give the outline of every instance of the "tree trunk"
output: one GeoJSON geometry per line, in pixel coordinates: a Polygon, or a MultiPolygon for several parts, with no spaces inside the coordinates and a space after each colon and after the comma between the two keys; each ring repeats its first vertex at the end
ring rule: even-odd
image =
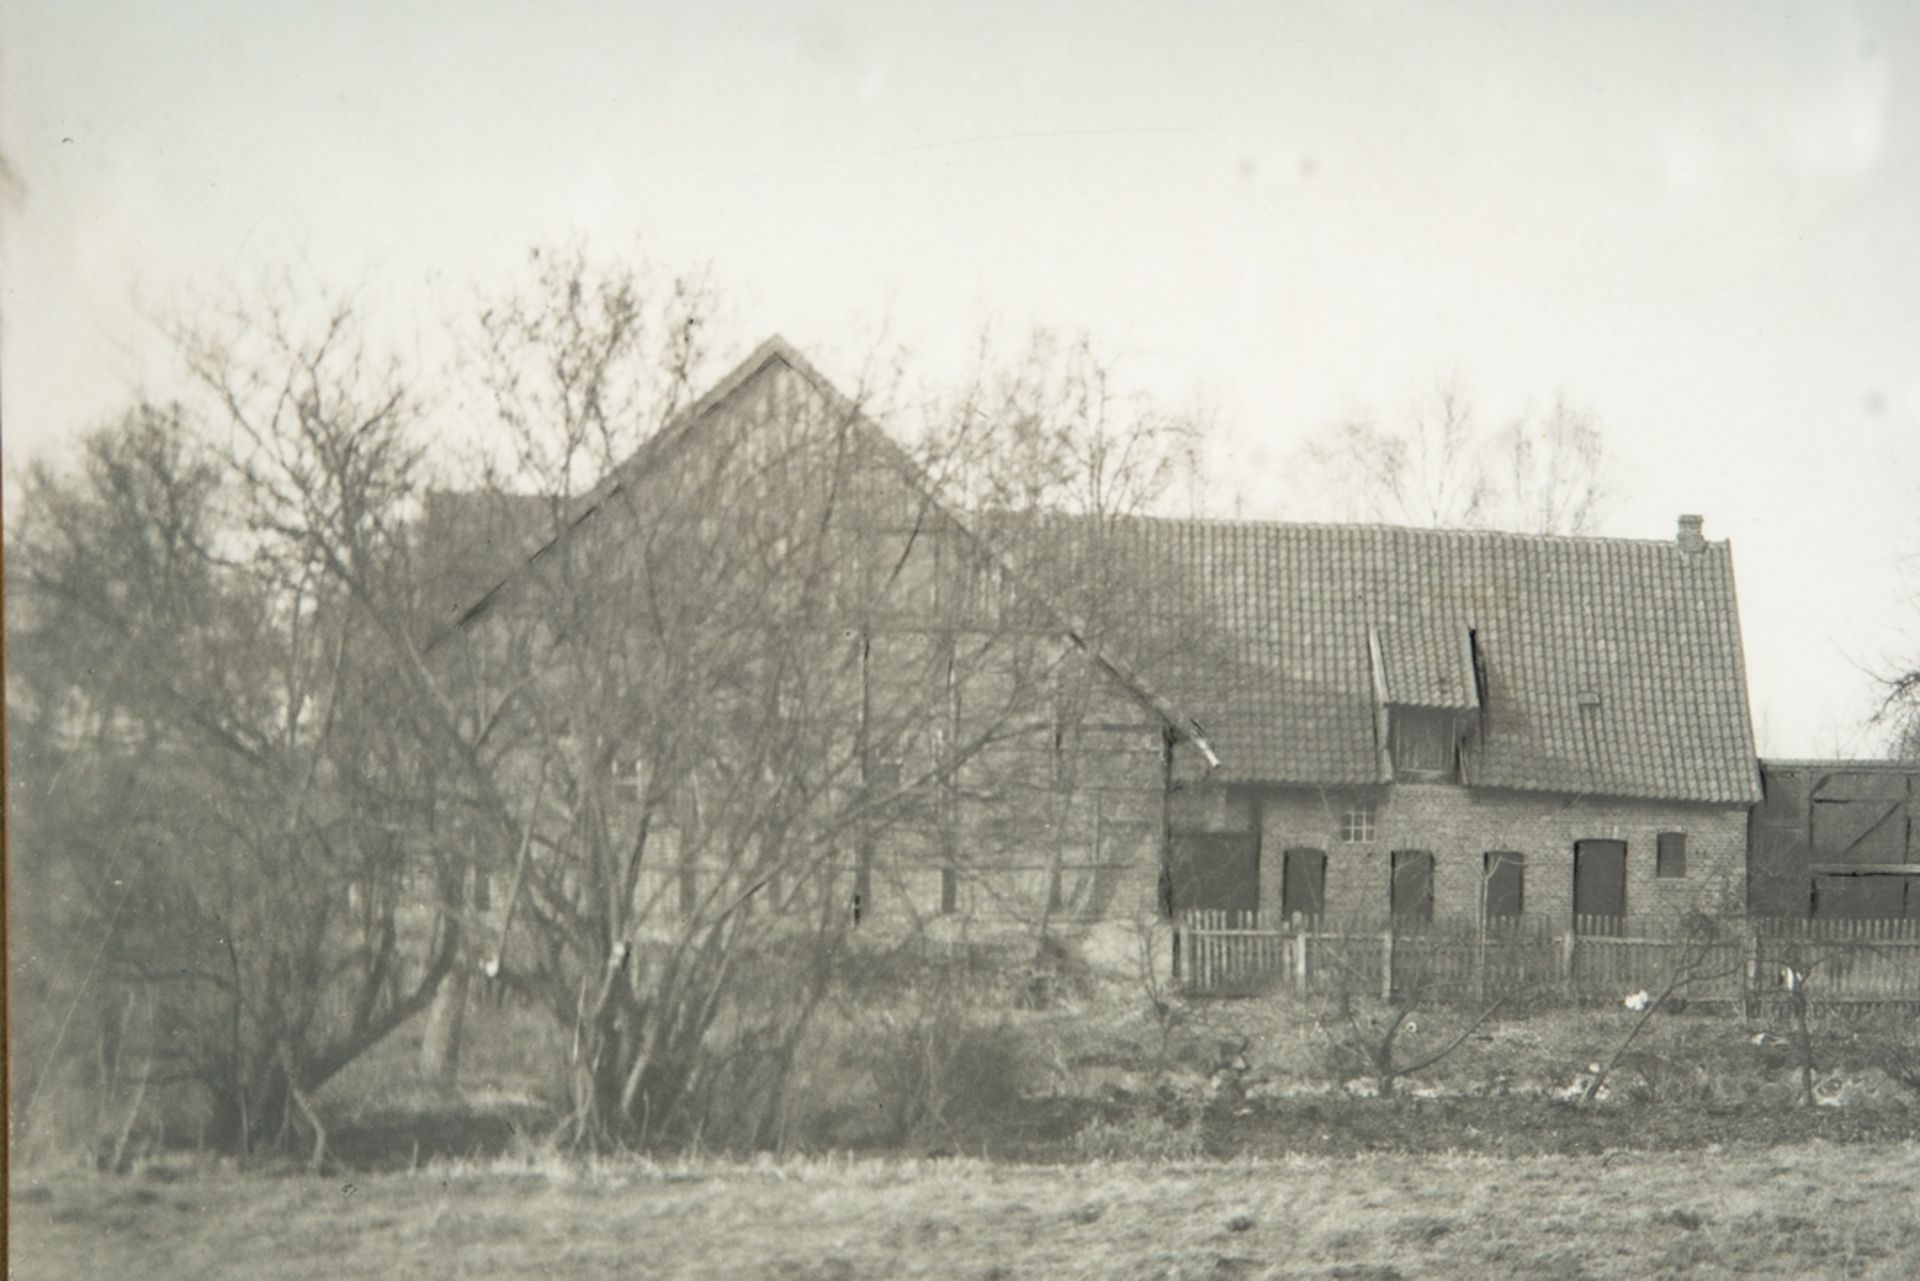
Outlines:
{"type": "Polygon", "coordinates": [[[456,964],[440,985],[430,1006],[420,1052],[419,1071],[424,1081],[438,1086],[451,1087],[457,1079],[468,996],[469,976],[466,965],[456,964]]]}
{"type": "Polygon", "coordinates": [[[246,1087],[230,1077],[214,1086],[213,1106],[205,1138],[211,1150],[244,1157],[253,1153],[270,1150],[285,1140],[290,1081],[278,1062],[261,1064],[246,1087]]]}

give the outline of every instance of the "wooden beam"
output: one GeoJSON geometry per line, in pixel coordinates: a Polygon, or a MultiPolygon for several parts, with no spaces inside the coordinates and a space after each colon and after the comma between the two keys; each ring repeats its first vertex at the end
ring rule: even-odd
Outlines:
{"type": "Polygon", "coordinates": [[[1384,659],[1377,629],[1370,625],[1368,631],[1370,675],[1374,696],[1374,714],[1376,741],[1378,781],[1385,783],[1393,781],[1393,775],[1389,737],[1390,729],[1388,705],[1391,695],[1384,666],[1384,659]]]}

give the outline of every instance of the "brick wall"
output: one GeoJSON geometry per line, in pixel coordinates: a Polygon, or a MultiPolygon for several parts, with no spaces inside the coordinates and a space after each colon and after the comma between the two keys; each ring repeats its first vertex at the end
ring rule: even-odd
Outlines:
{"type": "Polygon", "coordinates": [[[1485,791],[1452,784],[1402,784],[1370,791],[1267,789],[1251,792],[1260,833],[1260,896],[1263,909],[1280,911],[1283,850],[1296,846],[1326,852],[1326,909],[1330,914],[1372,916],[1388,911],[1392,850],[1425,850],[1434,855],[1434,911],[1441,915],[1478,916],[1485,856],[1490,851],[1516,851],[1525,857],[1524,912],[1563,921],[1572,915],[1573,851],[1576,840],[1609,839],[1625,841],[1628,915],[1675,916],[1691,910],[1737,912],[1744,893],[1745,808],[1485,791]],[[1663,831],[1686,833],[1685,877],[1656,877],[1656,836],[1663,831]],[[1343,841],[1343,814],[1353,803],[1370,801],[1375,807],[1373,839],[1343,841]]]}

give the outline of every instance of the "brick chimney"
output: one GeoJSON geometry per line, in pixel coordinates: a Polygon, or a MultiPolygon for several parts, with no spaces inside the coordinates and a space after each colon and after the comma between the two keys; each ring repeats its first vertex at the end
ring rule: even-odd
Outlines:
{"type": "Polygon", "coordinates": [[[1706,544],[1703,533],[1704,519],[1702,515],[1684,514],[1678,518],[1678,531],[1677,542],[1683,552],[1693,553],[1704,550],[1706,544]]]}

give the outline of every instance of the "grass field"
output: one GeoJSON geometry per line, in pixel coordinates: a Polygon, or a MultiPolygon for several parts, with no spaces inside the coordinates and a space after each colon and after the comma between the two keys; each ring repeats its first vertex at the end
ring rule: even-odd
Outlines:
{"type": "MultiPolygon", "coordinates": [[[[476,1007],[458,1088],[426,1086],[415,1071],[418,1028],[408,1028],[334,1080],[317,1100],[329,1132],[327,1174],[305,1174],[302,1145],[241,1170],[194,1155],[190,1125],[134,1147],[126,1175],[81,1173],[102,1152],[97,1126],[43,1124],[12,1189],[11,1275],[22,1278],[647,1277],[824,1279],[1086,1277],[1600,1278],[1920,1276],[1920,1107],[1885,1072],[1871,1036],[1906,1024],[1822,1028],[1817,1107],[1800,1106],[1799,1061],[1786,1028],[1727,1011],[1655,1019],[1618,1063],[1606,1102],[1582,1107],[1555,1100],[1638,1025],[1626,1009],[1544,1010],[1487,1024],[1390,1099],[1354,1091],[1356,1066],[1306,1010],[1284,1000],[1185,1003],[1168,1022],[1129,992],[1043,1011],[977,1002],[958,1011],[936,1123],[898,1127],[925,1083],[895,1070],[927,1052],[898,1029],[922,1026],[911,1003],[857,1005],[821,1033],[793,1087],[799,1113],[788,1158],[568,1161],[546,1142],[555,1120],[556,1025],[535,1010],[476,1007]]],[[[1413,1060],[1456,1037],[1465,1016],[1438,1008],[1407,1024],[1402,1052],[1413,1060]]]]}
{"type": "Polygon", "coordinates": [[[1187,1164],[1000,1165],[982,1162],[818,1159],[780,1163],[451,1163],[358,1178],[150,1170],[125,1178],[62,1174],[17,1184],[11,1208],[14,1278],[631,1277],[853,1279],[906,1277],[1395,1278],[1912,1277],[1920,1267],[1920,1145],[1815,1144],[1598,1156],[1510,1157],[1386,1154],[1187,1164]]]}

